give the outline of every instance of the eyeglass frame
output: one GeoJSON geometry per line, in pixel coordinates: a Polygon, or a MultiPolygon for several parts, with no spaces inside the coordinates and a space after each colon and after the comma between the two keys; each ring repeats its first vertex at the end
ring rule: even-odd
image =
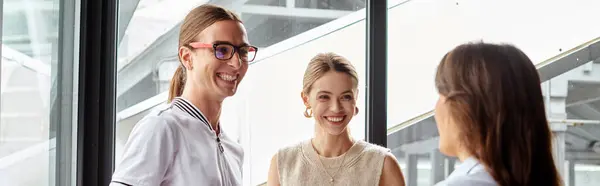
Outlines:
{"type": "Polygon", "coordinates": [[[213,54],[216,59],[223,60],[230,60],[234,56],[237,51],[238,53],[238,58],[242,59],[239,56],[239,52],[240,48],[245,47],[249,47],[254,49],[255,54],[251,60],[247,60],[246,62],[248,63],[253,62],[256,57],[256,53],[258,52],[258,47],[250,45],[236,46],[232,44],[228,43],[218,43],[212,44],[197,42],[192,42],[187,45],[195,49],[204,48],[212,48],[213,50],[213,54]],[[222,59],[218,58],[216,53],[217,51],[217,47],[220,45],[226,45],[230,46],[234,49],[233,50],[230,57],[226,59],[222,59]]]}

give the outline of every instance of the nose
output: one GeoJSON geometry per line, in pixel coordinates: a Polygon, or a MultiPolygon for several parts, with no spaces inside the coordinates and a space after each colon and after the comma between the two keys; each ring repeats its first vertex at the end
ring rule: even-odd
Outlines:
{"type": "Polygon", "coordinates": [[[232,59],[228,60],[227,64],[236,70],[240,68],[241,68],[243,62],[241,58],[239,56],[238,52],[235,52],[231,58],[232,59]]]}
{"type": "Polygon", "coordinates": [[[341,112],[343,109],[343,108],[342,104],[338,101],[334,101],[331,107],[330,108],[332,112],[337,113],[341,112]]]}

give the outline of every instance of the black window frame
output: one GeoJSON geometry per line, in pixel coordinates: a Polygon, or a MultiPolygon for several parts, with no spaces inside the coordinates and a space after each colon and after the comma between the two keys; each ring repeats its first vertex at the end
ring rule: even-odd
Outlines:
{"type": "Polygon", "coordinates": [[[81,0],[80,9],[80,34],[78,112],[77,129],[77,186],[105,186],[109,185],[114,167],[115,118],[116,114],[116,69],[118,4],[117,0],[81,0]]]}
{"type": "Polygon", "coordinates": [[[387,0],[367,0],[366,9],[366,32],[367,36],[366,47],[366,83],[367,88],[365,110],[366,110],[365,135],[365,141],[387,147],[387,59],[387,15],[388,13],[387,0]]]}

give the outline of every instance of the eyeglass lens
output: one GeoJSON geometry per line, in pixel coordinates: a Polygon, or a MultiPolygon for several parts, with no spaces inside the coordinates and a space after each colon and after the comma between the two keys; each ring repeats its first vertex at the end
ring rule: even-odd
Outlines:
{"type": "MultiPolygon", "coordinates": [[[[225,44],[220,44],[215,47],[215,55],[217,59],[220,59],[227,60],[232,58],[234,53],[234,46],[225,44]]],[[[252,47],[248,46],[243,46],[242,48],[241,46],[237,52],[241,60],[248,62],[251,60],[253,60],[256,54],[256,49],[252,47]]]]}

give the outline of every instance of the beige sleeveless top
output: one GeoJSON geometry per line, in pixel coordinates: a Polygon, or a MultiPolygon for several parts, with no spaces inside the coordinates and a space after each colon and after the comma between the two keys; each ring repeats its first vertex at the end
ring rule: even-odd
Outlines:
{"type": "Polygon", "coordinates": [[[334,185],[345,186],[349,185],[370,186],[375,186],[379,184],[384,161],[386,154],[390,153],[390,150],[361,140],[357,141],[345,154],[337,157],[328,158],[318,155],[309,139],[298,144],[279,150],[277,154],[279,178],[281,186],[311,186],[334,185]]]}

